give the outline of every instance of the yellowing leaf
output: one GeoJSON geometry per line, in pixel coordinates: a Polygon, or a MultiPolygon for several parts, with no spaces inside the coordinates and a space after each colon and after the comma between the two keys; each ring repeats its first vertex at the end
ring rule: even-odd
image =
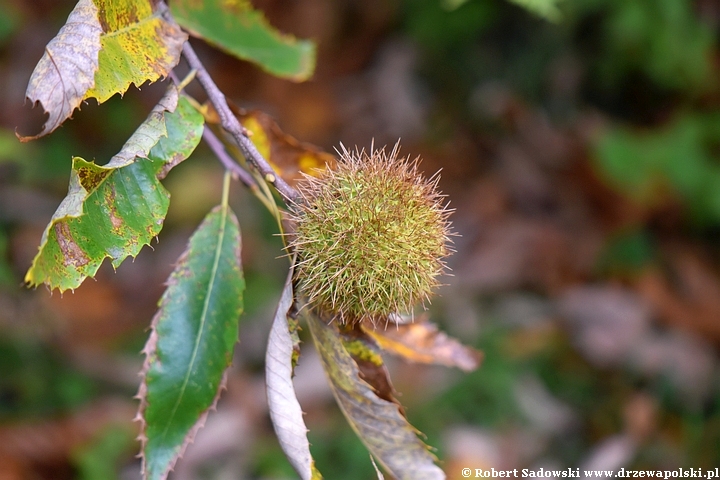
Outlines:
{"type": "Polygon", "coordinates": [[[238,117],[245,128],[251,132],[251,139],[260,153],[265,157],[278,175],[289,184],[294,187],[302,177],[302,173],[316,176],[328,166],[332,167],[336,161],[335,157],[308,143],[302,142],[283,132],[270,116],[260,111],[252,111],[239,114],[238,117]]]}
{"type": "Polygon", "coordinates": [[[203,128],[203,119],[186,98],[178,99],[177,90],[173,87],[131,137],[120,152],[106,166],[100,166],[78,157],[74,158],[68,194],[58,208],[44,233],[40,248],[24,280],[33,287],[42,283],[62,291],[78,287],[87,276],[93,276],[106,257],[111,258],[114,266],[118,266],[127,256],[134,256],[160,232],[169,205],[169,194],[159,182],[169,168],[190,155],[200,140],[203,128]]]}
{"type": "Polygon", "coordinates": [[[33,103],[40,102],[43,108],[49,115],[48,119],[38,135],[25,137],[19,135],[20,141],[29,141],[51,132],[67,119],[80,104],[87,90],[93,86],[95,72],[98,68],[98,53],[100,49],[100,39],[102,28],[98,18],[98,10],[92,0],[80,0],[55,38],[50,41],[45,49],[45,53],[35,68],[31,76],[25,96],[33,103]]]}
{"type": "Polygon", "coordinates": [[[133,82],[137,87],[147,81],[155,81],[168,75],[171,69],[178,63],[182,47],[187,38],[178,25],[162,17],[160,12],[154,12],[150,0],[94,0],[99,9],[99,21],[103,28],[103,34],[100,38],[99,68],[95,76],[95,86],[85,93],[85,98],[96,98],[100,104],[116,93],[124,93],[133,82]]]}
{"type": "Polygon", "coordinates": [[[362,326],[365,333],[374,339],[383,350],[400,356],[414,362],[432,364],[439,364],[458,368],[465,371],[471,371],[477,368],[482,358],[482,354],[439,331],[436,325],[428,322],[419,322],[410,324],[392,325],[385,329],[376,329],[372,326],[362,326]]]}
{"type": "Polygon", "coordinates": [[[371,453],[394,477],[400,480],[440,480],[446,478],[444,473],[435,463],[435,458],[424,443],[418,438],[418,432],[405,418],[399,405],[395,402],[382,397],[390,392],[390,386],[381,386],[378,374],[385,366],[377,364],[378,358],[377,351],[361,332],[352,332],[351,336],[340,334],[337,321],[328,324],[328,319],[319,317],[306,309],[302,311],[307,321],[335,397],[347,420],[371,453]],[[357,360],[366,365],[362,371],[359,367],[357,360]]]}
{"type": "Polygon", "coordinates": [[[21,141],[29,141],[52,132],[68,118],[84,99],[96,98],[100,104],[116,93],[124,93],[133,82],[137,87],[147,81],[154,81],[169,74],[170,70],[178,63],[183,43],[187,40],[187,35],[171,20],[165,19],[159,11],[153,11],[151,0],[80,0],[59,33],[46,47],[45,53],[35,68],[28,85],[26,97],[34,103],[39,102],[50,116],[39,134],[25,137],[18,135],[21,141]]]}

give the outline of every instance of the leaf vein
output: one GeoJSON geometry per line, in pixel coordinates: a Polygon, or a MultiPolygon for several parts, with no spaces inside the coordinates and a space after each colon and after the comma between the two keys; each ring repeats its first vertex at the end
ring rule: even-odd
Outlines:
{"type": "Polygon", "coordinates": [[[223,205],[217,243],[215,249],[215,253],[208,284],[207,293],[204,300],[199,327],[188,368],[175,404],[170,415],[168,416],[166,426],[161,436],[164,439],[168,431],[181,402],[190,379],[200,345],[200,342],[204,333],[205,326],[207,319],[210,302],[215,284],[215,280],[219,266],[220,259],[224,240],[228,209],[227,205],[223,205]]]}

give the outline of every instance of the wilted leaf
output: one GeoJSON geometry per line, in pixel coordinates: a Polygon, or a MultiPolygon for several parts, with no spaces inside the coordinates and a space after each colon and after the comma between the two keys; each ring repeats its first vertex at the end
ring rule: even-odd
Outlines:
{"type": "Polygon", "coordinates": [[[302,177],[301,173],[316,175],[327,167],[332,167],[336,161],[334,156],[323,151],[314,145],[299,141],[293,137],[283,132],[270,116],[260,111],[242,112],[238,117],[245,128],[251,132],[251,139],[258,150],[280,176],[289,184],[294,187],[302,177]]]}
{"type": "Polygon", "coordinates": [[[294,297],[291,272],[288,277],[279,302],[269,336],[268,346],[266,354],[266,375],[268,403],[270,416],[281,447],[302,480],[311,480],[323,478],[315,468],[310,452],[306,426],[303,419],[301,407],[297,399],[292,381],[293,370],[299,342],[297,335],[297,321],[293,307],[294,297]]]}
{"type": "Polygon", "coordinates": [[[33,103],[40,102],[49,116],[40,133],[36,136],[18,137],[23,141],[29,141],[51,132],[67,119],[80,104],[86,93],[95,83],[94,75],[98,67],[98,53],[101,47],[100,42],[102,28],[98,19],[98,10],[92,0],[80,0],[57,35],[46,46],[45,53],[35,68],[31,76],[25,96],[33,103]]]}
{"type": "MultiPolygon", "coordinates": [[[[432,480],[445,478],[443,471],[434,463],[435,459],[427,447],[417,436],[419,432],[404,417],[398,404],[379,397],[374,388],[360,377],[361,371],[346,348],[348,338],[344,339],[338,330],[336,322],[330,324],[304,309],[304,317],[306,318],[338,404],[354,430],[376,459],[395,477],[401,480],[432,480]]],[[[367,361],[374,364],[379,359],[371,354],[367,361]]],[[[363,345],[357,345],[358,349],[356,355],[364,350],[363,345]]]]}
{"type": "Polygon", "coordinates": [[[161,12],[153,12],[152,2],[148,0],[94,0],[100,11],[99,19],[103,29],[103,34],[100,38],[99,68],[96,74],[94,87],[87,91],[85,98],[96,98],[100,104],[116,93],[124,93],[133,82],[137,87],[147,81],[154,81],[169,74],[170,70],[178,63],[183,45],[188,36],[173,22],[162,17],[161,12]]]}
{"type": "Polygon", "coordinates": [[[167,167],[189,156],[197,145],[202,135],[203,118],[184,97],[177,101],[177,92],[173,87],[116,156],[105,166],[99,166],[78,157],[74,157],[68,194],[56,211],[43,236],[39,250],[24,280],[33,286],[42,283],[62,291],[78,287],[87,276],[93,276],[105,258],[109,256],[116,267],[128,256],[134,256],[160,232],[168,207],[169,195],[157,178],[165,174],[167,167]]]}
{"type": "MultiPolygon", "coordinates": [[[[261,111],[246,111],[228,102],[231,110],[249,133],[250,138],[260,154],[267,160],[277,174],[290,185],[294,187],[304,174],[317,176],[327,168],[332,168],[337,161],[336,157],[309,143],[300,141],[282,131],[276,122],[268,115],[261,111]]],[[[220,118],[212,105],[206,103],[200,108],[208,124],[214,127],[220,138],[228,139],[217,126],[220,122],[220,118]]],[[[242,161],[242,154],[234,142],[225,140],[225,147],[242,161]]]]}
{"type": "Polygon", "coordinates": [[[561,18],[561,13],[557,6],[558,0],[508,0],[511,2],[523,7],[536,15],[550,21],[555,22],[559,21],[561,18]]]}
{"type": "Polygon", "coordinates": [[[456,340],[439,331],[436,325],[428,322],[418,322],[406,324],[392,325],[385,329],[377,329],[372,326],[363,326],[363,330],[378,343],[383,350],[400,356],[414,362],[432,364],[438,364],[458,368],[465,371],[472,371],[478,367],[482,358],[481,352],[465,346],[456,340]]]}
{"type": "Polygon", "coordinates": [[[254,10],[248,0],[175,0],[170,4],[171,12],[181,26],[195,35],[242,59],[254,62],[273,75],[299,81],[308,79],[313,74],[316,53],[314,44],[306,40],[298,40],[291,36],[282,34],[269,25],[261,12],[254,10]]]}
{"type": "Polygon", "coordinates": [[[159,12],[154,12],[150,0],[80,0],[57,36],[47,45],[45,54],[37,65],[29,82],[26,97],[34,103],[39,101],[50,116],[38,136],[18,137],[23,141],[29,141],[51,132],[72,114],[84,99],[96,98],[100,104],[116,93],[124,93],[132,82],[138,86],[147,81],[154,81],[167,74],[178,63],[183,43],[187,40],[187,35],[174,23],[163,18],[159,12]]]}
{"type": "Polygon", "coordinates": [[[384,364],[380,349],[376,342],[364,332],[359,325],[350,326],[342,325],[338,329],[344,347],[359,368],[360,378],[369,384],[373,389],[374,393],[382,399],[396,403],[401,413],[405,413],[397,399],[387,369],[384,364]]]}
{"type": "Polygon", "coordinates": [[[168,281],[168,287],[162,298],[159,309],[153,321],[151,334],[145,349],[144,379],[138,394],[141,402],[144,479],[164,479],[196,432],[203,425],[209,409],[216,404],[227,367],[231,364],[233,348],[238,338],[238,320],[243,307],[244,282],[240,262],[240,233],[237,219],[227,206],[218,206],[208,215],[190,239],[189,244],[168,281]]]}

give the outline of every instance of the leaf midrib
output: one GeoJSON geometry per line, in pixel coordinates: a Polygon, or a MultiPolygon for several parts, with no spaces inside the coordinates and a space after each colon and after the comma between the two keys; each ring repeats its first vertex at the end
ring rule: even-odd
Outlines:
{"type": "Polygon", "coordinates": [[[218,240],[217,244],[209,282],[201,316],[200,326],[193,349],[193,351],[185,377],[179,393],[178,398],[167,421],[166,426],[161,436],[164,439],[173,421],[175,415],[183,398],[186,389],[196,360],[200,342],[204,333],[210,301],[215,282],[225,234],[228,206],[223,205],[218,240]]]}

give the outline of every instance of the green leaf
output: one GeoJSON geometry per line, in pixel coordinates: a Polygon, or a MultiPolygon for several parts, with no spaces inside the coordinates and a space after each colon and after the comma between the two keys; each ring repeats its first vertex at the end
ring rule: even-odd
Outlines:
{"type": "Polygon", "coordinates": [[[335,397],[347,420],[374,457],[378,459],[387,471],[400,480],[427,480],[446,479],[445,474],[435,463],[435,457],[418,437],[418,432],[405,418],[400,407],[390,395],[391,388],[385,374],[381,358],[369,339],[355,332],[356,338],[351,339],[339,332],[337,322],[328,323],[325,318],[320,318],[306,309],[304,313],[335,397]],[[354,357],[363,362],[365,368],[361,371],[354,357]],[[388,385],[379,385],[385,381],[388,385]]]}
{"type": "Polygon", "coordinates": [[[296,39],[292,36],[282,34],[269,25],[261,12],[254,10],[249,0],[174,0],[170,6],[172,14],[181,26],[197,36],[241,59],[252,61],[273,75],[297,81],[307,80],[314,72],[316,52],[314,44],[310,41],[296,39]]]}
{"type": "Polygon", "coordinates": [[[94,74],[98,67],[98,58],[102,28],[98,19],[98,10],[92,0],[80,0],[55,38],[48,43],[43,56],[35,68],[29,81],[26,96],[32,103],[39,102],[49,116],[40,133],[35,136],[26,137],[18,136],[23,141],[28,141],[52,132],[78,108],[86,93],[95,83],[94,74]]]}
{"type": "Polygon", "coordinates": [[[95,75],[95,85],[86,93],[85,98],[96,98],[100,104],[116,93],[124,93],[133,82],[137,87],[147,81],[152,82],[168,75],[171,69],[178,63],[183,45],[188,38],[176,23],[163,17],[161,11],[153,12],[151,0],[94,0],[100,11],[99,19],[103,29],[103,34],[100,39],[99,68],[95,75]]]}
{"type": "Polygon", "coordinates": [[[78,287],[86,277],[94,275],[105,258],[110,257],[115,268],[128,256],[134,256],[160,232],[169,205],[169,194],[157,179],[166,173],[168,168],[190,155],[199,142],[203,127],[203,117],[184,97],[179,100],[177,91],[173,86],[118,154],[105,167],[74,157],[68,194],[58,208],[44,233],[38,253],[24,280],[32,286],[44,283],[61,291],[78,287]]]}
{"type": "Polygon", "coordinates": [[[295,352],[298,347],[296,312],[293,307],[294,296],[291,271],[286,281],[270,332],[266,357],[266,376],[269,413],[281,447],[302,480],[313,480],[323,478],[316,469],[310,451],[306,428],[301,407],[297,399],[292,381],[295,352]]]}
{"type": "Polygon", "coordinates": [[[560,0],[509,0],[510,2],[518,5],[526,9],[536,15],[552,22],[557,22],[561,20],[561,13],[557,5],[560,0]]]}
{"type": "Polygon", "coordinates": [[[238,338],[238,319],[243,307],[242,295],[244,288],[240,259],[240,233],[237,219],[227,206],[218,206],[208,215],[190,239],[188,247],[168,280],[168,287],[161,300],[159,309],[152,323],[152,331],[145,349],[144,379],[138,395],[141,401],[140,412],[144,422],[142,435],[144,479],[164,479],[204,421],[210,408],[214,406],[224,383],[226,369],[231,364],[233,348],[238,338]]]}

